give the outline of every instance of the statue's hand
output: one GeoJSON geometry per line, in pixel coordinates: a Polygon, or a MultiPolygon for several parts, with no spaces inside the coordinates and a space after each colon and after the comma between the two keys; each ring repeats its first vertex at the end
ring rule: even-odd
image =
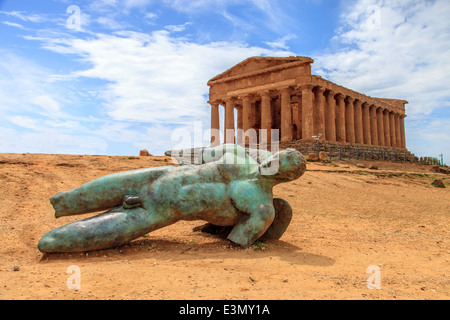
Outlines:
{"type": "Polygon", "coordinates": [[[141,198],[139,196],[131,195],[126,195],[124,198],[123,204],[123,208],[128,209],[135,208],[141,206],[141,202],[142,202],[141,198]]]}

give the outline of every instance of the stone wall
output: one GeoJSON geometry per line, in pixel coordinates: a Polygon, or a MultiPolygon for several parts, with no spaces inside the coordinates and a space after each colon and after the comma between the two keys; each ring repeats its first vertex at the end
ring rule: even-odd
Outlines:
{"type": "MultiPolygon", "coordinates": [[[[358,145],[345,144],[326,142],[320,142],[320,151],[329,152],[331,158],[371,160],[402,161],[415,162],[417,161],[417,157],[409,151],[405,149],[401,150],[393,148],[358,145]]],[[[319,145],[317,142],[311,143],[312,142],[306,143],[299,140],[293,140],[295,141],[280,142],[279,149],[293,148],[299,151],[306,156],[309,154],[319,152],[319,145]]]]}

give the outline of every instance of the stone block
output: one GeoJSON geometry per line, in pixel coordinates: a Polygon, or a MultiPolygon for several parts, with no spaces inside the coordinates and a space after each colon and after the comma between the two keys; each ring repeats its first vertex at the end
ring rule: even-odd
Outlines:
{"type": "Polygon", "coordinates": [[[308,161],[319,161],[319,154],[315,153],[312,153],[308,154],[308,161]]]}
{"type": "Polygon", "coordinates": [[[140,150],[140,154],[138,155],[143,156],[151,156],[151,154],[147,151],[149,150],[143,149],[145,150],[140,150]]]}
{"type": "Polygon", "coordinates": [[[319,160],[322,161],[328,161],[329,159],[329,152],[322,151],[320,152],[319,153],[319,160]]]}
{"type": "Polygon", "coordinates": [[[450,172],[449,168],[443,167],[439,167],[439,173],[450,174],[450,172]]]}
{"type": "Polygon", "coordinates": [[[446,188],[442,180],[438,179],[437,179],[433,181],[432,184],[434,186],[438,188],[446,188]]]}

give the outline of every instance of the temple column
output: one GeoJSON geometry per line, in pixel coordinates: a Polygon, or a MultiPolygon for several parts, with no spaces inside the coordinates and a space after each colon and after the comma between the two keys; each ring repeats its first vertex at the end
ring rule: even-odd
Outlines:
{"type": "Polygon", "coordinates": [[[354,144],[355,142],[355,136],[354,115],[354,103],[355,99],[352,97],[347,97],[346,100],[346,139],[348,143],[354,144]]]}
{"type": "Polygon", "coordinates": [[[256,101],[252,100],[251,99],[250,108],[250,128],[257,129],[256,126],[257,121],[258,123],[257,114],[256,105],[256,101]]]}
{"type": "Polygon", "coordinates": [[[281,141],[289,141],[293,140],[292,131],[292,114],[290,88],[280,88],[281,96],[281,141]]]}
{"type": "Polygon", "coordinates": [[[383,112],[384,126],[384,132],[385,142],[385,146],[390,147],[391,147],[390,132],[390,126],[389,115],[389,111],[385,109],[383,112]]]}
{"type": "Polygon", "coordinates": [[[405,115],[401,115],[400,118],[400,127],[401,143],[401,147],[404,149],[406,149],[405,132],[404,120],[406,116],[405,115]]]}
{"type": "Polygon", "coordinates": [[[316,103],[314,110],[315,115],[314,134],[317,135],[321,134],[324,140],[325,138],[325,95],[324,97],[325,88],[321,87],[316,87],[314,91],[315,97],[315,105],[316,103]]]}
{"type": "Polygon", "coordinates": [[[363,110],[363,128],[364,144],[369,145],[373,144],[372,143],[371,136],[371,119],[370,108],[369,104],[365,103],[364,102],[362,106],[363,110]]]}
{"type": "Polygon", "coordinates": [[[211,147],[217,146],[220,145],[220,129],[219,108],[219,102],[209,102],[211,106],[211,147]]]}
{"type": "Polygon", "coordinates": [[[376,109],[377,117],[377,131],[378,145],[383,146],[385,146],[384,125],[384,119],[383,110],[382,108],[378,108],[376,109]]]}
{"type": "Polygon", "coordinates": [[[225,138],[225,143],[235,144],[235,134],[234,113],[234,107],[235,99],[231,98],[230,98],[225,101],[225,127],[224,125],[225,130],[224,134],[225,138]]]}
{"type": "Polygon", "coordinates": [[[260,93],[261,99],[261,128],[262,132],[260,135],[260,144],[266,144],[271,141],[271,127],[272,123],[271,104],[271,99],[269,91],[264,91],[260,93]]]}
{"type": "Polygon", "coordinates": [[[313,114],[313,93],[312,91],[313,87],[310,83],[305,85],[301,86],[302,94],[302,100],[301,98],[302,107],[301,111],[302,117],[302,140],[307,141],[311,140],[314,134],[313,119],[314,121],[313,114]]]}
{"type": "Polygon", "coordinates": [[[370,106],[370,110],[371,136],[371,144],[377,146],[375,145],[379,145],[378,133],[378,129],[377,112],[377,108],[375,105],[371,105],[373,106],[370,106]]]}
{"type": "Polygon", "coordinates": [[[300,100],[298,96],[294,95],[291,99],[292,120],[292,136],[293,140],[297,140],[300,139],[301,125],[301,121],[299,108],[301,107],[299,101],[300,100]]]}
{"type": "Polygon", "coordinates": [[[248,131],[251,127],[252,123],[251,108],[251,104],[250,95],[246,95],[241,97],[242,101],[242,128],[244,132],[245,139],[244,144],[247,145],[249,144],[249,135],[248,137],[249,132],[248,131]]]}
{"type": "Polygon", "coordinates": [[[395,148],[397,147],[396,142],[396,135],[395,122],[394,113],[392,112],[389,113],[390,132],[390,137],[391,145],[394,149],[395,148]]]}
{"type": "Polygon", "coordinates": [[[243,124],[243,110],[242,106],[236,106],[235,108],[237,111],[237,119],[236,144],[241,145],[241,146],[244,145],[243,124]]]}
{"type": "Polygon", "coordinates": [[[355,125],[355,142],[361,144],[363,144],[364,141],[363,136],[363,128],[362,107],[362,103],[360,100],[356,100],[355,103],[355,107],[354,111],[355,111],[354,117],[355,125]]]}
{"type": "Polygon", "coordinates": [[[338,113],[336,119],[336,123],[337,141],[341,142],[345,142],[346,140],[346,131],[345,118],[346,120],[345,113],[345,100],[344,102],[345,97],[344,95],[340,93],[336,95],[337,107],[338,113]]]}
{"type": "Polygon", "coordinates": [[[400,115],[397,113],[394,114],[395,119],[396,137],[396,144],[397,148],[402,148],[401,141],[400,119],[400,115]]]}
{"type": "Polygon", "coordinates": [[[333,91],[329,90],[326,99],[325,125],[325,139],[328,141],[336,141],[336,134],[335,117],[336,101],[334,97],[336,93],[333,91]]]}
{"type": "Polygon", "coordinates": [[[297,134],[297,139],[302,139],[302,130],[303,126],[302,121],[302,98],[297,96],[298,100],[297,108],[298,113],[297,115],[298,119],[297,134]]]}

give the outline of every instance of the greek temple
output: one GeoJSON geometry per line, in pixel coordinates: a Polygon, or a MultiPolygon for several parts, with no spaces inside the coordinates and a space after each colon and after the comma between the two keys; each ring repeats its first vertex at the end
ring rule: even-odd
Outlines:
{"type": "Polygon", "coordinates": [[[208,81],[209,91],[209,103],[211,107],[211,145],[215,146],[224,143],[249,144],[249,132],[254,132],[259,143],[271,141],[271,129],[277,129],[280,145],[286,144],[307,145],[319,139],[326,146],[359,146],[368,150],[372,148],[388,150],[400,153],[406,152],[405,133],[405,100],[372,97],[338,85],[311,73],[311,65],[314,61],[309,57],[250,57],[208,81]],[[224,109],[224,119],[220,121],[219,110],[221,105],[224,109]],[[221,140],[219,132],[223,132],[223,142],[221,140]],[[260,132],[269,132],[264,135],[260,132]]]}

